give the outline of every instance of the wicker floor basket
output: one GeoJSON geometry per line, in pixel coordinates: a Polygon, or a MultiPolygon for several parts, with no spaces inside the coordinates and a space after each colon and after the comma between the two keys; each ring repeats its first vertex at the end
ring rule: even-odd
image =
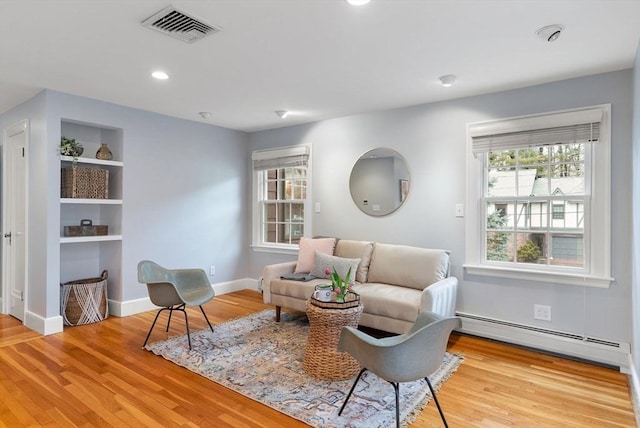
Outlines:
{"type": "Polygon", "coordinates": [[[89,168],[76,167],[72,168],[62,168],[61,173],[61,198],[109,199],[108,183],[109,179],[109,171],[105,169],[95,168],[89,168]]]}
{"type": "Polygon", "coordinates": [[[108,317],[107,291],[107,285],[108,271],[104,270],[100,278],[92,278],[73,281],[61,284],[61,297],[60,302],[61,314],[63,318],[64,325],[74,326],[88,324],[102,321],[108,317]]]}
{"type": "Polygon", "coordinates": [[[347,353],[338,351],[337,347],[342,329],[347,326],[356,328],[363,310],[363,305],[342,309],[329,309],[318,307],[308,299],[305,306],[310,325],[310,329],[307,339],[303,361],[303,368],[307,374],[319,379],[332,380],[341,380],[350,378],[356,375],[361,367],[357,360],[347,353]]]}

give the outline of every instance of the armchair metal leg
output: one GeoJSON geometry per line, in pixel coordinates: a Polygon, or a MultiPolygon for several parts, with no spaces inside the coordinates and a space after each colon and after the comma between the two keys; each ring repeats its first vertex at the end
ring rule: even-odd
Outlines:
{"type": "Polygon", "coordinates": [[[446,421],[445,417],[437,399],[437,397],[431,383],[427,377],[425,379],[427,382],[429,388],[436,404],[437,408],[439,412],[445,427],[446,428],[448,428],[448,425],[446,421]]]}
{"type": "Polygon", "coordinates": [[[362,375],[367,369],[363,368],[359,373],[348,394],[344,402],[339,411],[338,415],[341,415],[346,405],[354,390],[356,385],[360,379],[362,375]]]}
{"type": "Polygon", "coordinates": [[[143,348],[145,347],[152,331],[155,325],[160,314],[163,310],[168,310],[168,308],[163,308],[159,310],[158,311],[155,317],[150,329],[149,330],[145,340],[143,344],[143,348]]]}
{"type": "Polygon", "coordinates": [[[192,349],[190,337],[190,332],[188,318],[187,311],[183,308],[184,309],[180,309],[183,311],[185,318],[186,327],[187,333],[188,342],[189,350],[191,350],[192,349]]]}
{"type": "MultiPolygon", "coordinates": [[[[156,314],[156,315],[143,344],[143,348],[145,347],[161,312],[165,311],[169,311],[169,314],[167,323],[166,332],[169,332],[170,323],[173,311],[181,311],[184,313],[187,332],[189,347],[190,351],[191,349],[190,333],[187,313],[185,307],[185,303],[180,305],[161,308],[156,314]]],[[[212,327],[207,318],[205,313],[205,318],[209,324],[212,331],[213,331],[212,327]]]]}
{"type": "Polygon", "coordinates": [[[211,331],[213,332],[213,328],[202,306],[201,305],[199,306],[202,313],[209,326],[211,331]]]}
{"type": "Polygon", "coordinates": [[[389,382],[393,385],[395,393],[395,398],[396,418],[396,428],[400,428],[400,422],[399,401],[399,383],[397,382],[389,382]]]}
{"type": "Polygon", "coordinates": [[[169,332],[170,324],[172,316],[173,311],[173,307],[170,307],[168,308],[169,312],[166,329],[166,332],[169,332]]]}

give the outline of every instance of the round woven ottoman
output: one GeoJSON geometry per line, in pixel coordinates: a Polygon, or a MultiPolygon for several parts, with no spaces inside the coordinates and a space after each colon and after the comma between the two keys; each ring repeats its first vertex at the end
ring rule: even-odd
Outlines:
{"type": "Polygon", "coordinates": [[[347,326],[357,327],[363,308],[361,304],[350,308],[342,309],[328,309],[319,307],[307,300],[305,307],[310,326],[310,330],[307,340],[303,362],[304,371],[314,377],[327,380],[341,380],[350,378],[356,375],[361,368],[358,362],[346,352],[338,352],[337,347],[342,329],[347,326]]]}

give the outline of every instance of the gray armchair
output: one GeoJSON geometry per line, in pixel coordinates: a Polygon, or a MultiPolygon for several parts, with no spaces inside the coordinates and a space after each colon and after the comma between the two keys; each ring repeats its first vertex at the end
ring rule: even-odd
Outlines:
{"type": "Polygon", "coordinates": [[[350,353],[363,367],[358,375],[339,412],[340,416],[363,373],[368,370],[392,384],[395,390],[396,418],[397,426],[400,427],[399,410],[399,383],[413,381],[424,378],[431,392],[445,427],[448,427],[446,420],[428,376],[435,372],[441,365],[451,331],[461,325],[460,319],[456,317],[444,318],[432,312],[421,312],[410,330],[405,334],[381,339],[377,339],[352,327],[345,327],[342,331],[337,350],[350,353]]]}
{"type": "Polygon", "coordinates": [[[138,281],[147,285],[150,299],[154,305],[163,307],[157,313],[143,345],[145,346],[161,312],[169,311],[166,331],[168,332],[173,311],[177,310],[183,312],[185,319],[189,348],[191,349],[190,333],[187,313],[185,309],[186,306],[199,306],[201,311],[212,332],[212,326],[207,317],[202,305],[212,299],[216,295],[206,274],[202,269],[166,269],[151,261],[145,260],[138,263],[138,281]]]}

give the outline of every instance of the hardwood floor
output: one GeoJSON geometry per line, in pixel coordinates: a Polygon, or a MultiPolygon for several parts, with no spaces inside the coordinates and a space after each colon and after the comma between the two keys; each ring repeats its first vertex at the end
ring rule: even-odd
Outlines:
{"type": "MultiPolygon", "coordinates": [[[[97,324],[65,328],[64,332],[48,336],[41,336],[25,328],[15,319],[0,314],[0,426],[14,427],[49,426],[90,426],[281,427],[301,427],[306,425],[227,389],[142,349],[141,345],[156,312],[152,311],[124,318],[111,317],[97,324]]],[[[610,369],[560,358],[477,338],[453,334],[449,344],[449,351],[463,354],[466,360],[440,390],[438,397],[451,427],[636,427],[627,376],[610,369]]],[[[217,297],[205,307],[212,323],[218,323],[264,309],[259,292],[246,290],[217,297]]],[[[443,426],[434,403],[430,403],[411,427],[438,427],[443,426]]],[[[193,330],[207,327],[199,311],[189,308],[190,322],[193,330]]],[[[184,334],[183,320],[178,318],[167,335],[184,334]]],[[[150,340],[166,339],[161,319],[150,340]]]]}

